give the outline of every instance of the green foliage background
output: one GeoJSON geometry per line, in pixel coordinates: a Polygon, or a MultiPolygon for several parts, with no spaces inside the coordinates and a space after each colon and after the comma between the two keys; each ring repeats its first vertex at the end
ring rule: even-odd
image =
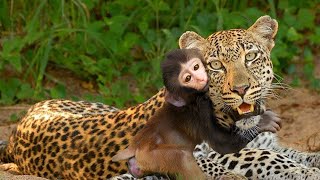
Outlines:
{"type": "Polygon", "coordinates": [[[300,79],[297,74],[297,66],[303,66],[303,73],[310,86],[314,88],[320,88],[320,81],[314,77],[315,56],[319,56],[320,38],[320,0],[260,0],[180,0],[176,1],[162,0],[37,0],[30,1],[18,0],[2,0],[0,4],[0,28],[1,32],[0,43],[0,104],[13,104],[23,101],[32,102],[50,98],[61,98],[84,99],[101,102],[121,107],[139,103],[152,96],[162,85],[159,64],[165,52],[178,47],[177,40],[182,33],[188,30],[195,31],[205,37],[218,30],[234,28],[248,28],[258,17],[267,14],[278,20],[280,26],[272,56],[276,74],[288,73],[293,76],[293,84],[300,85],[300,79]],[[76,97],[73,92],[68,91],[69,84],[58,80],[48,72],[48,68],[61,69],[74,74],[80,79],[92,85],[99,92],[94,95],[86,95],[82,97],[76,97]],[[51,82],[54,87],[46,88],[43,82],[51,82]]]}

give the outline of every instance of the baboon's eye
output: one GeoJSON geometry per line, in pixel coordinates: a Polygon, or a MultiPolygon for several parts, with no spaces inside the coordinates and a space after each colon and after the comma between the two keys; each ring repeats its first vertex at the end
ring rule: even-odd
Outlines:
{"type": "Polygon", "coordinates": [[[187,75],[185,79],[185,82],[189,82],[191,79],[191,75],[187,75]]]}
{"type": "Polygon", "coordinates": [[[194,69],[195,71],[199,69],[199,64],[196,64],[194,67],[194,69]]]}

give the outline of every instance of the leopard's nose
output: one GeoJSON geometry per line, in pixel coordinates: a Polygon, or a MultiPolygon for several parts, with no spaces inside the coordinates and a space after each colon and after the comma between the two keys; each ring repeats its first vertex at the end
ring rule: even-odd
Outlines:
{"type": "Polygon", "coordinates": [[[244,96],[249,88],[249,85],[243,85],[241,86],[234,86],[231,88],[229,89],[233,92],[236,93],[242,97],[243,96],[244,96]]]}

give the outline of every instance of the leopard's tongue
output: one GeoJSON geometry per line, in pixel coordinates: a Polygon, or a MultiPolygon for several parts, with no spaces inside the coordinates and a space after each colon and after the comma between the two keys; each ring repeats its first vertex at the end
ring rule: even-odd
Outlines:
{"type": "Polygon", "coordinates": [[[241,115],[255,111],[254,110],[254,105],[249,104],[245,103],[242,103],[238,108],[237,106],[237,110],[239,114],[240,115],[241,115]]]}

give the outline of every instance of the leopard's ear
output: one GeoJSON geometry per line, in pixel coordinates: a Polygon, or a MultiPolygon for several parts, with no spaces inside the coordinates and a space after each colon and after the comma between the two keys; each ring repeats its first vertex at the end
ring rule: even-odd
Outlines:
{"type": "Polygon", "coordinates": [[[207,43],[206,39],[205,39],[196,33],[192,31],[187,31],[180,36],[179,41],[179,47],[182,49],[188,49],[195,48],[200,50],[203,54],[204,56],[204,53],[207,47],[207,43]]]}
{"type": "Polygon", "coordinates": [[[277,33],[278,29],[278,22],[274,19],[267,15],[266,15],[257,19],[256,21],[247,31],[252,33],[253,37],[258,41],[261,43],[263,43],[270,51],[274,46],[274,39],[277,33]]]}

